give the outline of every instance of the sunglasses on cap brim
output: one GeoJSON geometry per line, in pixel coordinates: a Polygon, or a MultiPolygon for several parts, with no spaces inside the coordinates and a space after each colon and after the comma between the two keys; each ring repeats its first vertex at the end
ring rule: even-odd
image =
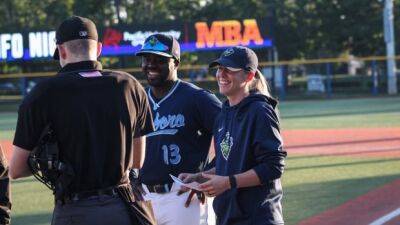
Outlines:
{"type": "Polygon", "coordinates": [[[237,72],[242,70],[244,69],[239,68],[227,67],[226,66],[227,69],[233,72],[237,72]]]}

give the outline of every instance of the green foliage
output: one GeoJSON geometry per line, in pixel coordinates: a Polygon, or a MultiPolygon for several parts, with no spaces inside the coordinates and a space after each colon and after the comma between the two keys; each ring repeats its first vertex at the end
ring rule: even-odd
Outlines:
{"type": "Polygon", "coordinates": [[[52,28],[57,26],[59,22],[71,14],[71,7],[74,1],[72,0],[57,1],[51,0],[3,0],[0,4],[0,12],[2,16],[0,22],[0,29],[10,31],[19,31],[23,30],[28,29],[52,28]]]}
{"type": "Polygon", "coordinates": [[[201,9],[200,5],[200,1],[196,0],[177,0],[171,1],[155,0],[151,1],[141,0],[124,0],[126,1],[120,0],[122,7],[126,9],[127,13],[127,18],[121,21],[125,24],[138,24],[161,23],[177,21],[181,22],[188,21],[198,18],[196,16],[201,9]],[[129,2],[133,2],[133,4],[129,4],[129,2]]]}
{"type": "Polygon", "coordinates": [[[304,58],[335,57],[344,52],[349,52],[356,55],[382,55],[385,51],[383,39],[382,17],[383,3],[376,0],[354,0],[350,1],[340,0],[328,1],[320,0],[316,1],[298,0],[289,0],[279,1],[275,1],[276,23],[276,32],[275,39],[282,58],[288,59],[295,58],[304,58]]]}
{"type": "MultiPolygon", "coordinates": [[[[1,0],[0,5],[0,30],[5,32],[10,31],[20,31],[26,29],[53,29],[65,18],[74,14],[88,17],[94,20],[100,27],[120,24],[130,26],[147,24],[168,23],[179,22],[177,23],[222,19],[264,18],[271,21],[271,34],[281,59],[287,60],[301,58],[336,57],[344,53],[361,56],[376,55],[383,55],[385,51],[383,36],[383,1],[375,0],[334,0],[330,1],[322,0],[311,1],[305,0],[174,0],[167,1],[161,0],[24,0],[1,0]]],[[[400,21],[397,10],[400,0],[394,0],[395,30],[399,36],[400,21]]],[[[199,61],[203,63],[210,57],[199,57],[199,61]]],[[[261,55],[265,55],[266,49],[259,51],[261,55]]],[[[396,46],[399,53],[400,45],[396,46]]]]}
{"type": "Polygon", "coordinates": [[[274,6],[270,3],[275,1],[246,0],[216,0],[214,1],[209,1],[200,12],[199,19],[205,20],[228,19],[235,19],[258,18],[264,18],[269,15],[271,10],[270,6],[274,6]]]}

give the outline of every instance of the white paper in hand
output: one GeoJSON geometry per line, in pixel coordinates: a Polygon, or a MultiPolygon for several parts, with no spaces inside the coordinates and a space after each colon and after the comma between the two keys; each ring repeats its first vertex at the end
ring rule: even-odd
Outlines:
{"type": "Polygon", "coordinates": [[[177,184],[181,186],[182,186],[192,189],[199,191],[201,191],[200,186],[199,188],[199,183],[197,182],[185,183],[180,179],[179,178],[174,176],[171,174],[169,174],[173,181],[177,184]]]}

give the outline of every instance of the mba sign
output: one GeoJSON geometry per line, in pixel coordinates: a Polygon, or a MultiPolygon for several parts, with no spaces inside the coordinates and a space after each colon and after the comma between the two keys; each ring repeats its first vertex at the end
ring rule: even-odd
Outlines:
{"type": "Polygon", "coordinates": [[[199,22],[195,24],[196,32],[197,32],[196,47],[199,48],[226,47],[239,45],[248,46],[251,42],[255,45],[264,45],[264,39],[261,35],[261,33],[256,20],[254,19],[247,19],[242,22],[236,20],[216,21],[212,22],[210,27],[204,22],[199,22]]]}
{"type": "Polygon", "coordinates": [[[12,33],[0,34],[0,60],[10,60],[27,59],[47,57],[51,57],[53,54],[56,47],[54,40],[55,38],[55,31],[48,32],[31,32],[27,34],[17,33],[12,33]]]}

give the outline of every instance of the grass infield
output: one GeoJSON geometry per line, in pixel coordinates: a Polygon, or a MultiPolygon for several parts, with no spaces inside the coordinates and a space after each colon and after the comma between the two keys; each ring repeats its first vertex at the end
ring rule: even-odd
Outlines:
{"type": "MultiPolygon", "coordinates": [[[[400,177],[400,158],[385,158],[330,156],[291,156],[289,151],[289,156],[286,161],[287,167],[282,179],[284,190],[283,208],[286,224],[293,225],[304,219],[322,212],[343,203],[400,177]]],[[[339,128],[388,127],[400,127],[400,97],[388,97],[386,98],[377,98],[313,101],[282,102],[280,109],[283,129],[316,129],[339,128]]],[[[30,224],[35,225],[50,224],[53,201],[51,192],[32,178],[27,178],[12,182],[12,196],[13,200],[12,221],[14,225],[30,224]]],[[[8,105],[3,107],[0,104],[0,140],[12,140],[16,119],[16,107],[8,105]]]]}

